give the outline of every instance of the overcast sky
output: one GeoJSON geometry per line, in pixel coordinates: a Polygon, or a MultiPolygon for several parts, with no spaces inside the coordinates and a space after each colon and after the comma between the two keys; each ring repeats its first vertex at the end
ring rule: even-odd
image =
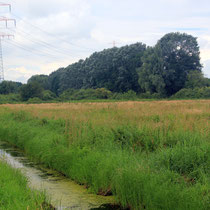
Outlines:
{"type": "Polygon", "coordinates": [[[6,14],[7,7],[0,7],[1,16],[8,16],[16,19],[17,23],[15,30],[11,21],[9,24],[9,29],[5,30],[2,21],[0,27],[1,33],[14,34],[16,39],[4,40],[3,44],[5,75],[5,79],[9,80],[25,82],[33,75],[38,74],[48,74],[56,70],[60,67],[64,67],[82,58],[86,58],[94,52],[109,48],[113,46],[113,41],[115,41],[117,47],[137,42],[142,42],[152,47],[165,34],[171,32],[184,32],[192,35],[198,38],[201,55],[201,60],[204,67],[203,71],[206,76],[210,77],[210,4],[209,0],[111,0],[5,0],[0,3],[10,3],[12,6],[12,14],[6,14]]]}

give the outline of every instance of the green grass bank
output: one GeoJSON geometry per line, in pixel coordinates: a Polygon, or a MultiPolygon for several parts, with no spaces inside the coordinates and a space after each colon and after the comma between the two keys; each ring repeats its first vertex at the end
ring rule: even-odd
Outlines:
{"type": "MultiPolygon", "coordinates": [[[[175,115],[167,115],[167,122],[162,127],[145,125],[139,127],[134,123],[129,122],[110,125],[106,123],[94,124],[90,121],[42,118],[33,116],[27,112],[21,111],[13,111],[5,107],[1,107],[0,112],[0,140],[9,142],[23,150],[27,156],[38,162],[43,164],[48,167],[59,171],[75,181],[88,187],[92,192],[104,195],[114,194],[117,201],[124,207],[129,207],[132,209],[176,209],[205,210],[209,209],[210,199],[210,142],[209,144],[210,136],[208,132],[203,133],[195,128],[187,131],[181,127],[174,128],[175,115]]],[[[159,123],[163,120],[161,116],[155,115],[147,116],[147,122],[159,123]]],[[[102,117],[108,112],[114,114],[111,109],[107,110],[103,109],[100,113],[102,117]]],[[[208,114],[200,116],[204,119],[209,118],[208,114]]]]}
{"type": "Polygon", "coordinates": [[[47,204],[47,200],[46,198],[45,193],[32,190],[28,187],[27,179],[23,176],[19,170],[11,168],[11,167],[1,160],[0,161],[0,209],[3,210],[21,210],[25,209],[26,210],[43,209],[47,210],[48,209],[53,209],[47,204]]]}

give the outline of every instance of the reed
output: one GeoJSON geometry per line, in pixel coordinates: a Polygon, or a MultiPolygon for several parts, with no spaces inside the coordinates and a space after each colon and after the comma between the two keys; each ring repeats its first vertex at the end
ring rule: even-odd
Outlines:
{"type": "Polygon", "coordinates": [[[210,100],[205,100],[195,101],[170,101],[95,103],[78,103],[23,105],[4,105],[0,107],[0,140],[8,141],[24,150],[29,157],[61,172],[75,181],[88,187],[90,191],[104,195],[114,194],[117,201],[124,207],[135,209],[208,209],[210,198],[210,127],[209,123],[210,115],[210,100]]]}

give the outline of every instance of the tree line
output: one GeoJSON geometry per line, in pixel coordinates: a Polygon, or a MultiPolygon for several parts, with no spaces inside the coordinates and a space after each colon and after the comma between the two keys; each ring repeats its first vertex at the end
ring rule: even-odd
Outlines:
{"type": "Polygon", "coordinates": [[[100,52],[93,53],[90,57],[72,64],[65,68],[61,68],[56,71],[52,72],[49,76],[45,75],[35,75],[30,78],[26,84],[22,85],[17,83],[7,81],[0,83],[0,94],[14,93],[19,92],[23,101],[35,97],[49,99],[49,100],[56,97],[67,98],[71,99],[73,95],[83,94],[102,95],[110,96],[110,92],[120,95],[124,95],[130,91],[130,95],[135,94],[144,96],[153,95],[160,97],[170,97],[183,89],[189,89],[210,87],[210,79],[204,77],[202,71],[202,66],[200,62],[200,53],[197,39],[191,35],[184,33],[175,32],[177,33],[169,33],[164,36],[152,47],[147,46],[142,43],[138,43],[117,48],[106,49],[100,52]]]}

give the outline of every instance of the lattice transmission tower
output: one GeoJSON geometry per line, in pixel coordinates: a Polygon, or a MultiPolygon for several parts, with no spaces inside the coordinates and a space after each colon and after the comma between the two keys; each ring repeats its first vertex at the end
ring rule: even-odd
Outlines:
{"type": "MultiPolygon", "coordinates": [[[[7,39],[14,38],[14,35],[5,33],[4,32],[0,32],[0,84],[3,80],[4,82],[4,71],[3,58],[2,41],[3,39],[7,39]]],[[[8,23],[11,22],[11,26],[16,26],[16,20],[11,18],[3,17],[5,16],[0,16],[0,22],[2,22],[6,25],[3,25],[4,30],[5,29],[9,28],[8,23]]],[[[4,3],[0,3],[0,7],[7,7],[9,11],[10,13],[11,11],[11,5],[9,4],[4,3]]]]}

